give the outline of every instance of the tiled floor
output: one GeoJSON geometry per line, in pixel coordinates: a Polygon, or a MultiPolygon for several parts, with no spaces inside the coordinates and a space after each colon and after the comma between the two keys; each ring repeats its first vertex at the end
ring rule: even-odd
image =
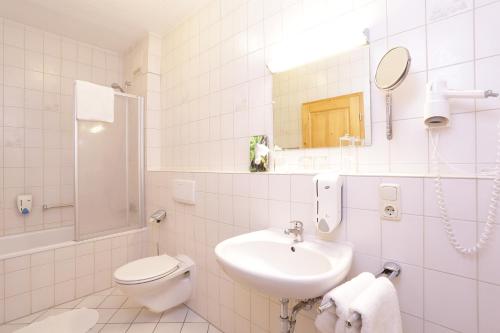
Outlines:
{"type": "Polygon", "coordinates": [[[99,319],[97,325],[88,333],[125,333],[222,333],[203,318],[187,307],[183,305],[177,307],[160,314],[153,313],[135,303],[122,294],[118,289],[112,288],[44,311],[7,323],[0,327],[0,333],[10,333],[33,322],[41,320],[51,315],[59,314],[72,309],[85,307],[96,309],[99,313],[99,319]]]}

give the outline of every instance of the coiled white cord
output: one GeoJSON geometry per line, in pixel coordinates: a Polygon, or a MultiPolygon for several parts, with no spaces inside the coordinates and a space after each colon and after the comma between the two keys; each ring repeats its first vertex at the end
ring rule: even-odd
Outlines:
{"type": "Polygon", "coordinates": [[[471,247],[464,247],[457,239],[448,215],[448,212],[444,197],[440,172],[440,156],[438,152],[439,133],[436,133],[436,143],[434,140],[432,129],[430,131],[430,137],[433,148],[432,161],[433,171],[435,172],[436,176],[434,180],[435,191],[437,202],[445,232],[450,243],[456,250],[463,254],[471,255],[476,253],[487,244],[488,241],[494,231],[494,225],[496,220],[498,203],[500,196],[500,121],[497,125],[497,147],[495,163],[493,185],[488,210],[488,214],[486,218],[486,223],[476,244],[471,247]]]}

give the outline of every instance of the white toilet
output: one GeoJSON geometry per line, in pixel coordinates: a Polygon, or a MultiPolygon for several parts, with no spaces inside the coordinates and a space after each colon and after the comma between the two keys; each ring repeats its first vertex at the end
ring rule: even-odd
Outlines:
{"type": "Polygon", "coordinates": [[[184,255],[179,255],[174,258],[167,255],[161,255],[141,259],[131,262],[120,267],[115,271],[113,277],[115,282],[122,291],[126,295],[141,305],[146,307],[153,312],[162,312],[185,302],[190,298],[194,287],[195,264],[192,259],[184,255]]]}

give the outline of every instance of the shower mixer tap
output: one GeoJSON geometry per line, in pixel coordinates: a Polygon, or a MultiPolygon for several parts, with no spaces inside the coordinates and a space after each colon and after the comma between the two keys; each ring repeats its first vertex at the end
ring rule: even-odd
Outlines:
{"type": "Polygon", "coordinates": [[[155,211],[150,217],[149,220],[150,223],[159,223],[163,221],[166,217],[166,211],[162,209],[155,211]]]}

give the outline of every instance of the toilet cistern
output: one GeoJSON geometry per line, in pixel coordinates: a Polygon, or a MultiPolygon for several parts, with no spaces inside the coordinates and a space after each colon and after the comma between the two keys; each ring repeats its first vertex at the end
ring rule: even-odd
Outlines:
{"type": "Polygon", "coordinates": [[[289,223],[294,225],[293,226],[292,228],[285,229],[284,232],[286,235],[293,234],[294,236],[294,242],[302,242],[303,240],[302,233],[303,235],[303,223],[300,221],[292,221],[289,223]]]}

